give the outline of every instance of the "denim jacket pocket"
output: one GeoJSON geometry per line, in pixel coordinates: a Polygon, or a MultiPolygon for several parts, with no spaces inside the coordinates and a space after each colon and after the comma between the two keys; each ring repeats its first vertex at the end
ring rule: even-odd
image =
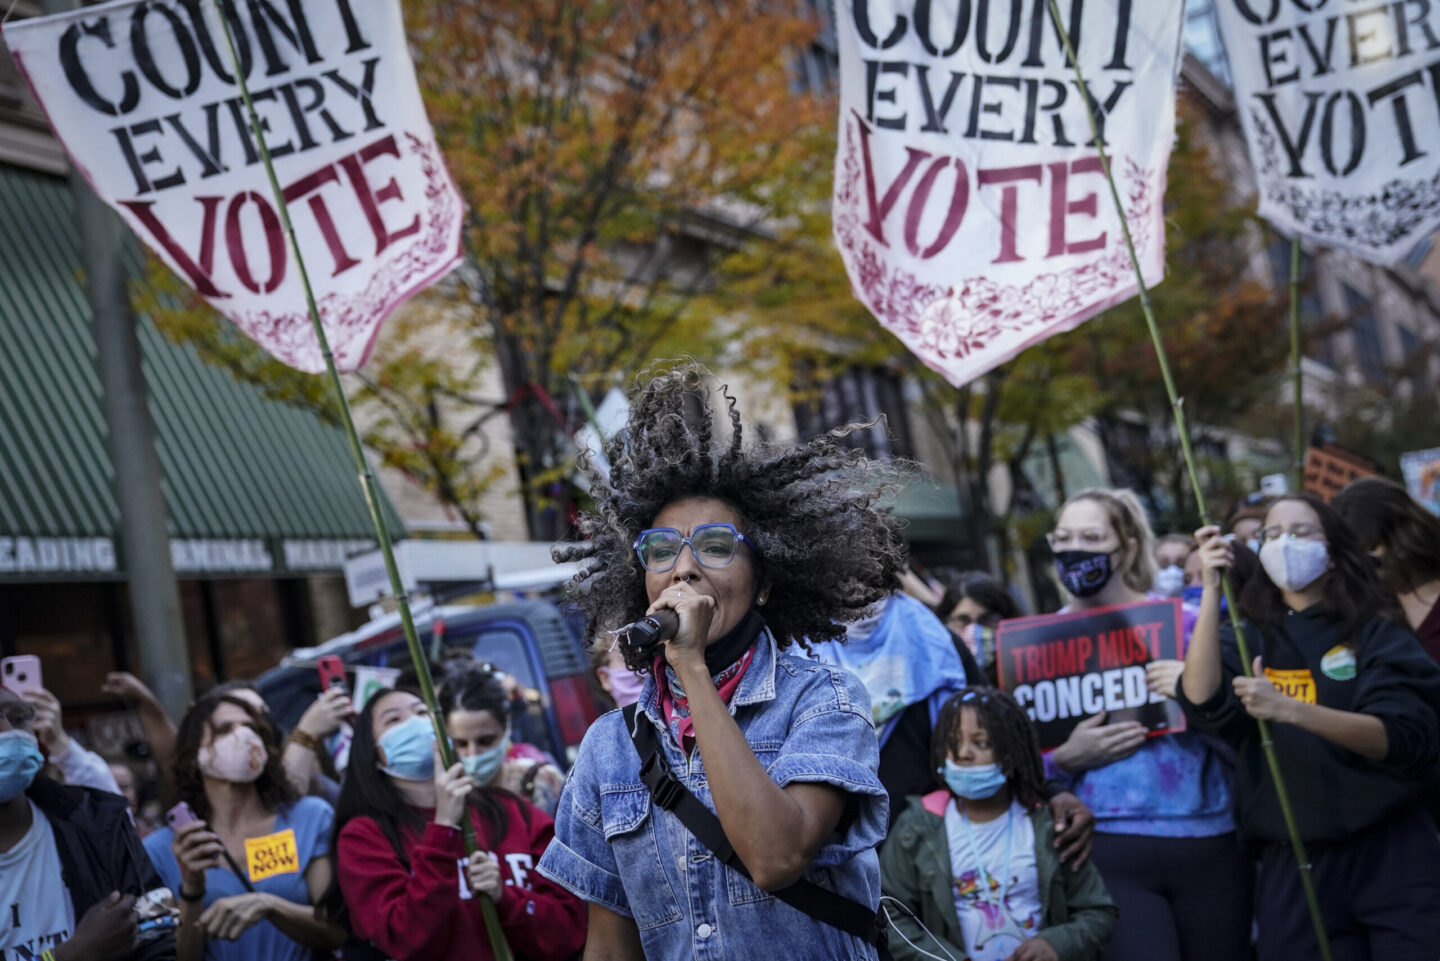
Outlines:
{"type": "MultiPolygon", "coordinates": [[[[725,875],[728,900],[733,906],[774,900],[773,895],[761,889],[751,881],[726,865],[723,869],[725,875]]],[[[762,766],[768,771],[775,761],[784,743],[779,741],[752,741],[750,747],[762,766]]]]}
{"type": "Polygon", "coordinates": [[[681,920],[682,914],[663,862],[660,844],[648,789],[642,784],[629,785],[605,785],[600,788],[601,830],[612,848],[622,878],[626,880],[627,898],[637,926],[641,931],[681,920]],[[632,879],[644,879],[644,890],[630,890],[632,879]]]}

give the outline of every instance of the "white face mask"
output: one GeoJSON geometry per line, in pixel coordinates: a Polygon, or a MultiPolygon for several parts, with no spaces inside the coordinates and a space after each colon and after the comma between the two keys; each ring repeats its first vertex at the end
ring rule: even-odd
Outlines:
{"type": "Polygon", "coordinates": [[[1176,565],[1171,565],[1158,570],[1154,582],[1154,587],[1157,592],[1167,597],[1180,597],[1184,587],[1184,572],[1182,568],[1176,565]]]}
{"type": "Polygon", "coordinates": [[[1296,538],[1286,535],[1263,543],[1258,554],[1262,565],[1271,582],[1282,590],[1294,593],[1304,590],[1322,576],[1329,567],[1328,546],[1322,541],[1296,538]]]}

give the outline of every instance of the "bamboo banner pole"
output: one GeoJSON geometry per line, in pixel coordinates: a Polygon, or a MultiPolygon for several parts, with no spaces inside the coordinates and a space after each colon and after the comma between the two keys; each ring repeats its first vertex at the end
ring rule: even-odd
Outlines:
{"type": "Polygon", "coordinates": [[[1301,246],[1298,233],[1292,237],[1290,250],[1289,307],[1290,360],[1293,383],[1294,477],[1295,490],[1299,491],[1304,489],[1305,441],[1304,427],[1305,413],[1303,399],[1303,382],[1301,366],[1300,327],[1301,246]]]}
{"type": "MultiPolygon", "coordinates": [[[[1076,82],[1118,217],[1122,234],[1136,276],[1140,301],[1172,410],[1198,511],[1206,524],[1211,522],[1198,472],[1183,404],[1171,373],[1167,355],[1135,249],[1124,207],[1101,136],[1089,90],[1069,33],[1063,24],[1057,0],[1047,0],[1050,18],[1075,72],[1076,82]]],[[[1295,856],[1303,888],[1323,961],[1333,960],[1321,910],[1311,876],[1311,867],[1295,818],[1267,721],[1257,718],[1262,748],[1275,788],[1295,856]]],[[[1229,574],[1222,577],[1222,588],[1245,674],[1250,676],[1252,657],[1239,617],[1229,574]]],[[[1298,246],[1292,249],[1292,266],[1298,258],[1298,246]]]]}
{"type": "MultiPolygon", "coordinates": [[[[447,770],[457,762],[438,704],[429,665],[416,630],[406,591],[395,558],[392,542],[381,509],[376,478],[356,428],[346,394],[319,313],[300,246],[294,232],[287,205],[241,65],[230,24],[223,8],[223,0],[215,0],[215,8],[227,42],[233,73],[246,109],[251,131],[264,165],[283,229],[296,264],[310,319],[339,408],[342,422],[396,601],[406,643],[434,729],[441,763],[447,770]]],[[[477,897],[495,961],[511,961],[512,956],[500,927],[495,903],[487,895],[477,897]]],[[[471,857],[480,851],[468,807],[460,825],[466,851],[471,857]]]]}

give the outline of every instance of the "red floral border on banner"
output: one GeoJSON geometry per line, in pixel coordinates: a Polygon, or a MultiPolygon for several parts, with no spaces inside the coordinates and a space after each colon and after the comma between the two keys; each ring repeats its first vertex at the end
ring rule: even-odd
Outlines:
{"type": "MultiPolygon", "coordinates": [[[[949,288],[924,283],[911,272],[889,268],[862,225],[860,217],[862,169],[853,121],[847,121],[845,153],[836,192],[835,235],[856,293],[886,328],[931,354],[931,360],[962,359],[989,346],[1000,334],[1064,325],[1086,312],[1105,306],[1118,292],[1134,285],[1134,270],[1122,237],[1115,237],[1102,257],[1061,273],[1043,274],[1025,286],[999,284],[983,276],[970,277],[949,288]]],[[[1128,189],[1127,217],[1138,256],[1149,250],[1154,200],[1150,172],[1126,158],[1122,175],[1128,189]]]]}
{"type": "MultiPolygon", "coordinates": [[[[357,369],[368,357],[374,336],[384,318],[395,306],[451,267],[460,251],[446,257],[463,210],[437,146],[413,134],[404,133],[409,152],[417,156],[426,179],[426,212],[421,233],[408,247],[405,253],[376,273],[363,291],[347,295],[331,293],[317,303],[338,364],[343,371],[357,369]]],[[[308,312],[273,313],[265,310],[226,315],[286,365],[313,372],[325,370],[308,312]]]]}

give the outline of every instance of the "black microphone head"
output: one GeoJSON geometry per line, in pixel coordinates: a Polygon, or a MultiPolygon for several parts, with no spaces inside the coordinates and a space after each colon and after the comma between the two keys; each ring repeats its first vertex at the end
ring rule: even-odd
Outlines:
{"type": "Polygon", "coordinates": [[[672,609],[662,609],[635,622],[628,631],[631,644],[642,647],[661,644],[673,637],[679,627],[678,615],[672,609]]]}

